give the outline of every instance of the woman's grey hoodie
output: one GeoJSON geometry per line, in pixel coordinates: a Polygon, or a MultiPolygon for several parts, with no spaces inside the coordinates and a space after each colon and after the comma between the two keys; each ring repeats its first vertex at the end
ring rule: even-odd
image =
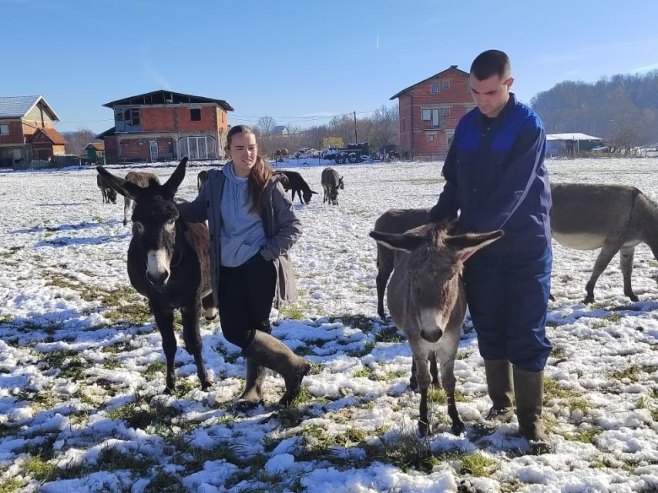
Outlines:
{"type": "MultiPolygon", "coordinates": [[[[281,301],[295,301],[297,296],[293,267],[289,255],[289,250],[302,234],[301,222],[294,213],[292,202],[285,193],[278,176],[274,175],[266,185],[261,216],[263,230],[266,238],[266,243],[260,250],[260,254],[267,260],[272,260],[277,271],[277,281],[275,291],[275,306],[279,307],[281,301]]],[[[222,256],[220,237],[223,218],[220,206],[226,182],[226,173],[224,169],[208,171],[208,180],[193,202],[177,204],[182,219],[188,222],[199,222],[208,221],[210,233],[211,265],[213,292],[216,302],[219,283],[219,269],[222,256]]]]}

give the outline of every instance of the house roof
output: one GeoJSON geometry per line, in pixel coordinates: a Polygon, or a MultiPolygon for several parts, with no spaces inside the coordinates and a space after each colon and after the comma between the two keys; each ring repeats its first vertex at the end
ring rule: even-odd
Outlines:
{"type": "Polygon", "coordinates": [[[111,136],[115,135],[116,131],[116,127],[111,127],[111,128],[95,136],[96,140],[97,139],[103,140],[105,136],[111,136]]]}
{"type": "Polygon", "coordinates": [[[43,97],[39,95],[33,95],[31,96],[18,96],[0,97],[0,118],[21,118],[31,111],[33,107],[40,103],[42,104],[45,110],[49,113],[52,120],[59,121],[59,117],[55,113],[43,97]]]}
{"type": "Polygon", "coordinates": [[[463,71],[457,68],[457,65],[451,65],[449,68],[442,71],[429,77],[406,88],[392,96],[390,99],[391,100],[395,99],[419,85],[427,81],[438,77],[450,71],[455,71],[460,73],[468,77],[469,73],[463,71]]]}
{"type": "Polygon", "coordinates": [[[100,151],[104,151],[105,147],[104,142],[91,142],[86,145],[85,145],[83,149],[86,150],[90,147],[93,147],[95,150],[100,151]]]}
{"type": "Polygon", "coordinates": [[[210,98],[162,90],[158,90],[151,92],[137,95],[117,100],[102,105],[109,108],[122,105],[155,105],[170,104],[193,103],[215,103],[227,111],[235,110],[224,100],[210,98]]]}
{"type": "Polygon", "coordinates": [[[547,134],[546,138],[548,141],[555,140],[578,141],[600,141],[604,139],[596,137],[581,133],[574,132],[574,133],[547,134]]]}
{"type": "Polygon", "coordinates": [[[34,140],[35,136],[40,132],[44,133],[51,142],[55,145],[66,145],[68,142],[58,131],[52,128],[38,128],[35,132],[30,138],[30,141],[34,140]]]}
{"type": "Polygon", "coordinates": [[[280,125],[272,127],[272,132],[275,133],[280,133],[288,130],[287,126],[280,125]]]}

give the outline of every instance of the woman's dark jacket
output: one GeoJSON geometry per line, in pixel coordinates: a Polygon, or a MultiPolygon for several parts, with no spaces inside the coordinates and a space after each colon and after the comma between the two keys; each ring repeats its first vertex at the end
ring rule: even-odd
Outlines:
{"type": "MultiPolygon", "coordinates": [[[[294,213],[292,204],[279,181],[278,175],[274,175],[266,185],[261,214],[265,234],[268,240],[260,253],[265,259],[273,261],[277,274],[275,293],[275,306],[279,307],[281,301],[295,301],[297,296],[293,267],[288,252],[302,234],[301,222],[294,213]]],[[[221,221],[220,205],[226,177],[222,170],[211,170],[208,174],[208,180],[193,202],[177,204],[180,214],[186,222],[199,222],[208,221],[210,234],[211,264],[213,291],[216,302],[218,296],[220,259],[221,255],[220,235],[221,221]]]]}

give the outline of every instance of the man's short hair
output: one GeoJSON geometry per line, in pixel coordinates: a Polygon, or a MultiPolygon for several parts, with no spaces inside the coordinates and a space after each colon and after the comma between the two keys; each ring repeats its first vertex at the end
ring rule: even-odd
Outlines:
{"type": "Polygon", "coordinates": [[[477,56],[472,63],[470,73],[479,80],[485,80],[492,76],[496,75],[502,79],[505,79],[511,76],[511,66],[509,58],[505,52],[498,50],[487,50],[477,56]]]}

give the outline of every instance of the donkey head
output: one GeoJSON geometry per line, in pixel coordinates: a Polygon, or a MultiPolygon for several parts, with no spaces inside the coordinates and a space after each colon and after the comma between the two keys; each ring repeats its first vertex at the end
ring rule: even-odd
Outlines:
{"type": "Polygon", "coordinates": [[[485,233],[473,233],[451,236],[446,225],[429,223],[400,234],[386,233],[371,231],[370,236],[385,247],[399,251],[402,255],[396,254],[394,276],[389,287],[389,308],[396,323],[403,327],[420,326],[422,338],[430,342],[437,342],[446,328],[459,297],[461,288],[459,277],[465,261],[478,250],[498,239],[504,234],[501,230],[485,233]],[[403,300],[409,310],[404,310],[392,305],[391,300],[403,300]],[[410,317],[414,320],[399,320],[400,317],[410,317]]]}
{"type": "Polygon", "coordinates": [[[170,276],[171,268],[178,261],[175,257],[182,254],[180,247],[176,248],[177,233],[183,235],[177,231],[178,210],[173,198],[185,175],[187,159],[185,156],[181,161],[169,179],[161,185],[152,180],[145,189],[112,174],[101,166],[97,167],[98,172],[106,178],[108,184],[119,193],[135,201],[136,205],[132,215],[133,227],[133,237],[132,242],[136,243],[143,255],[146,266],[146,279],[158,291],[164,291],[170,276]]]}
{"type": "Polygon", "coordinates": [[[302,191],[304,203],[308,205],[310,202],[313,194],[317,194],[318,192],[313,191],[309,188],[308,190],[304,190],[302,191]]]}
{"type": "Polygon", "coordinates": [[[339,178],[338,187],[336,188],[344,189],[344,186],[343,177],[341,177],[339,178]]]}

